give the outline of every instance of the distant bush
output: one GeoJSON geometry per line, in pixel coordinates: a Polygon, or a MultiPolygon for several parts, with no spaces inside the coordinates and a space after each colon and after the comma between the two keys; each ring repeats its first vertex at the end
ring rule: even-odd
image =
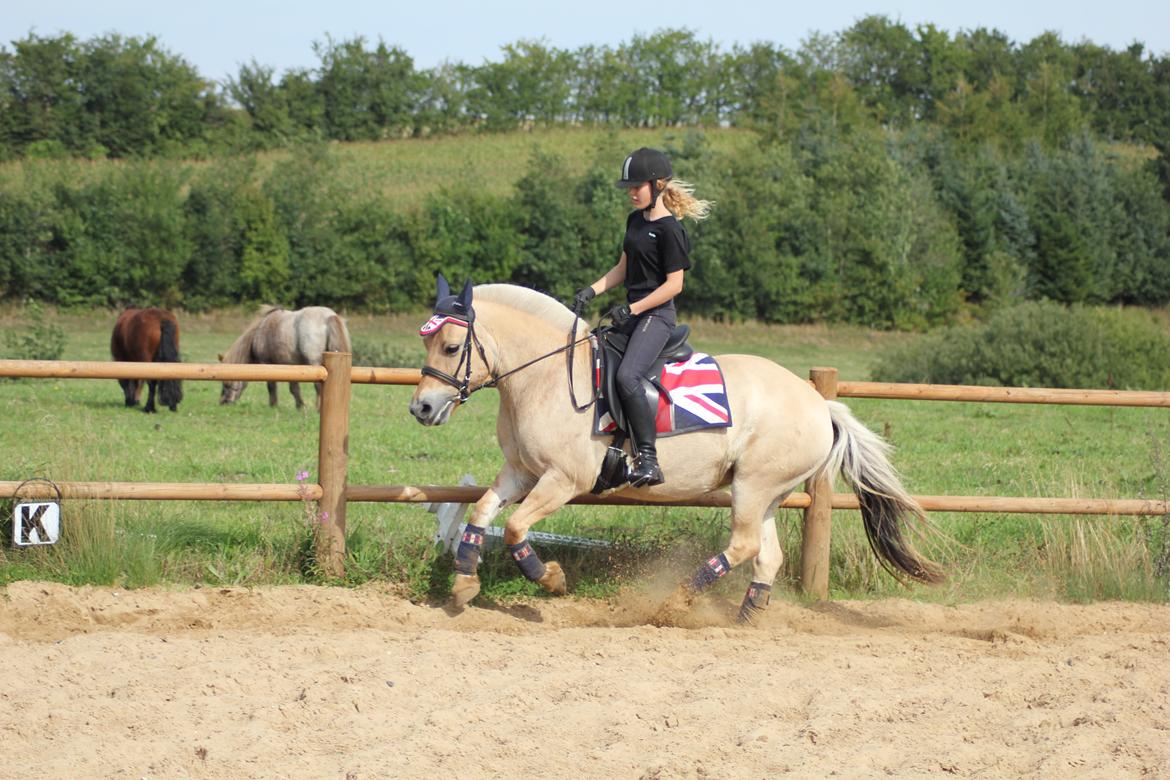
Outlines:
{"type": "Polygon", "coordinates": [[[24,308],[25,323],[5,335],[5,357],[12,359],[29,360],[57,360],[62,357],[66,343],[66,334],[60,327],[53,323],[45,321],[44,312],[40,304],[34,300],[29,300],[24,308]]]}
{"type": "Polygon", "coordinates": [[[414,349],[361,338],[354,338],[352,345],[352,365],[400,368],[407,368],[418,367],[423,364],[425,355],[421,347],[421,341],[414,349]]]}
{"type": "Polygon", "coordinates": [[[947,328],[883,355],[872,373],[877,381],[1036,387],[1137,389],[1170,390],[1170,336],[1149,312],[1078,306],[1065,307],[1051,302],[1031,302],[998,311],[982,325],[947,328]]]}
{"type": "MultiPolygon", "coordinates": [[[[368,312],[409,311],[432,296],[435,275],[530,286],[562,299],[608,270],[619,256],[629,198],[612,185],[613,164],[624,152],[615,137],[594,135],[596,153],[580,175],[558,155],[535,148],[508,195],[483,190],[470,166],[467,179],[409,202],[387,192],[384,182],[350,165],[329,145],[308,142],[267,162],[253,156],[224,157],[205,164],[138,160],[89,165],[43,161],[0,170],[0,299],[117,307],[131,301],[196,310],[271,300],[368,312]]],[[[1027,299],[1048,298],[1068,304],[1170,305],[1170,209],[1153,174],[1118,163],[1087,141],[1068,151],[973,155],[942,137],[920,145],[912,135],[810,128],[810,132],[717,151],[691,135],[674,152],[678,177],[697,183],[699,195],[717,203],[707,221],[685,223],[694,246],[680,310],[686,316],[789,322],[845,322],[883,329],[924,330],[1027,299]]]]}

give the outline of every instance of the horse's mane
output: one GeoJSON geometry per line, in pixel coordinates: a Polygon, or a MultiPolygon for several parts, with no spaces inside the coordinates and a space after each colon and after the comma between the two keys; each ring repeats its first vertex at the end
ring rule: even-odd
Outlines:
{"type": "Polygon", "coordinates": [[[265,304],[260,307],[258,314],[231,346],[224,355],[222,361],[226,363],[251,363],[252,340],[255,332],[267,315],[275,311],[281,311],[281,307],[265,304]]]}
{"type": "MultiPolygon", "coordinates": [[[[567,332],[573,325],[574,315],[570,310],[554,298],[533,289],[509,284],[487,284],[474,286],[472,302],[485,301],[510,306],[531,314],[567,332]]],[[[578,319],[578,332],[588,332],[590,325],[583,320],[578,319]]]]}

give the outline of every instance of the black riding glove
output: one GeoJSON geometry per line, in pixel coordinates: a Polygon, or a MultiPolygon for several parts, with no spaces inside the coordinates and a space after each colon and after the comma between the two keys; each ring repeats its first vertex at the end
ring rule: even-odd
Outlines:
{"type": "Polygon", "coordinates": [[[621,328],[628,323],[634,315],[632,313],[629,304],[622,304],[612,308],[609,315],[612,319],[614,326],[621,328]]]}
{"type": "Polygon", "coordinates": [[[588,286],[576,292],[573,299],[574,307],[575,308],[583,309],[588,302],[594,298],[596,294],[592,286],[588,286]]]}

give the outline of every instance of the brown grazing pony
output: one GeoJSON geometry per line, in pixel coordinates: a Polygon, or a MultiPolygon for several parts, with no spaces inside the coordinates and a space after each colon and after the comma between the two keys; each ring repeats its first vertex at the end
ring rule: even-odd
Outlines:
{"type": "MultiPolygon", "coordinates": [[[[111,353],[115,361],[146,362],[180,362],[179,345],[179,330],[177,320],[172,312],[153,307],[143,309],[131,307],[125,310],[117,319],[111,339],[111,353]]],[[[157,386],[160,403],[174,412],[183,397],[180,380],[148,380],[149,390],[148,399],[143,411],[147,413],[155,413],[155,395],[157,386]]],[[[127,407],[136,406],[139,401],[143,380],[135,379],[119,379],[119,383],[123,390],[127,407]]]]}

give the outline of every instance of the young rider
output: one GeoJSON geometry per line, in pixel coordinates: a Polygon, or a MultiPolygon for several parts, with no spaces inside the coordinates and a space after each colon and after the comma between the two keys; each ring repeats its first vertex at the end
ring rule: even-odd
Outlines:
{"type": "Polygon", "coordinates": [[[628,216],[621,258],[604,276],[576,293],[574,301],[582,306],[594,297],[625,282],[627,303],[612,308],[610,314],[616,327],[630,339],[617,375],[621,403],[637,450],[636,463],[628,478],[634,487],[661,484],[664,480],[656,454],[656,410],[642,389],[641,378],[658,357],[677,321],[674,299],[683,289],[685,271],[691,268],[689,238],[679,219],[689,217],[700,220],[706,217],[712,203],[694,198],[692,186],[673,177],[672,166],[667,156],[659,150],[642,147],[625,159],[617,186],[628,190],[633,212],[628,216]]]}

